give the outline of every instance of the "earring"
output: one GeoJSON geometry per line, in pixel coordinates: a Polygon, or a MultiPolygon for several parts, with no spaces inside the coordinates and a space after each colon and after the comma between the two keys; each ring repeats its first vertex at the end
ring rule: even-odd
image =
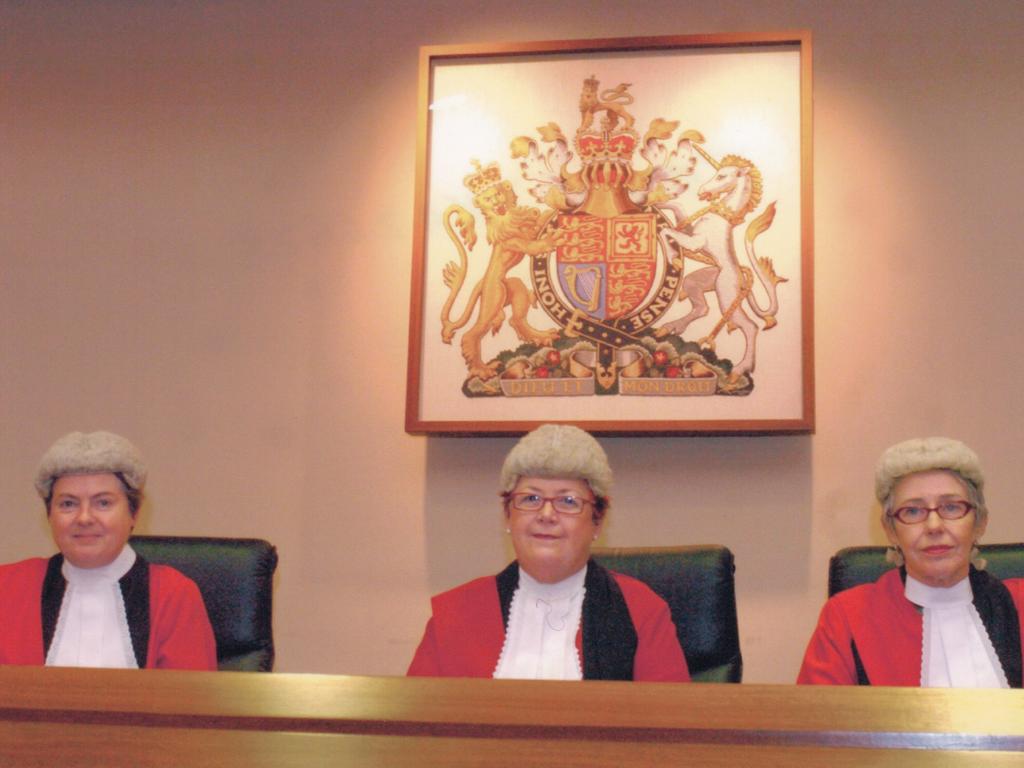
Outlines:
{"type": "Polygon", "coordinates": [[[886,560],[898,567],[904,565],[904,558],[900,549],[895,545],[890,545],[886,551],[886,560]]]}
{"type": "Polygon", "coordinates": [[[976,570],[984,570],[987,564],[987,560],[981,556],[977,540],[972,544],[972,549],[970,555],[970,561],[976,570]]]}

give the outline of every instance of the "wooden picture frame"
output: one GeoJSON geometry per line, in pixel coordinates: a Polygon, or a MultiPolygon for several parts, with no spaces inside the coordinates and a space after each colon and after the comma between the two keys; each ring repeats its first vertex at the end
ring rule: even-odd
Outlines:
{"type": "Polygon", "coordinates": [[[414,434],[517,435],[549,421],[573,423],[598,434],[745,434],[814,432],[811,34],[786,32],[422,47],[420,54],[418,142],[405,430],[414,434]]]}

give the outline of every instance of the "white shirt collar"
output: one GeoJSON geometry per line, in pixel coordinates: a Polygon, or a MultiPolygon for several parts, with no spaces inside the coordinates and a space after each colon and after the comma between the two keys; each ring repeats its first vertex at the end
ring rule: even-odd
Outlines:
{"type": "Polygon", "coordinates": [[[538,581],[521,568],[519,570],[519,583],[518,588],[530,596],[548,600],[557,600],[567,598],[583,589],[587,568],[585,564],[580,570],[561,581],[554,583],[546,583],[538,581]]]}
{"type": "Polygon", "coordinates": [[[65,558],[62,567],[62,574],[70,584],[83,585],[117,583],[131,568],[138,557],[131,547],[126,544],[116,558],[108,564],[94,568],[82,568],[74,565],[65,558]]]}

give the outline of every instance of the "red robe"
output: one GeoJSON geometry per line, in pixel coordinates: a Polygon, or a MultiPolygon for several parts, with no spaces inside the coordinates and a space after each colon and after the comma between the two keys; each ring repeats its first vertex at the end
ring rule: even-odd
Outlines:
{"type": "MultiPolygon", "coordinates": [[[[407,673],[411,676],[492,677],[505,641],[505,630],[495,576],[480,578],[432,598],[432,614],[407,673]]],[[[644,583],[625,575],[612,573],[624,597],[637,637],[637,649],[633,664],[633,679],[637,681],[685,682],[691,680],[668,605],[644,583]]],[[[576,635],[576,645],[583,660],[582,629],[576,635]]]]}
{"type": "MultiPolygon", "coordinates": [[[[195,583],[170,566],[149,564],[149,635],[145,668],[212,670],[217,668],[215,640],[202,598],[195,583]]],[[[3,617],[0,627],[0,665],[44,665],[45,661],[41,611],[43,583],[49,561],[42,557],[0,566],[0,613],[3,617]]]]}
{"type": "MultiPolygon", "coordinates": [[[[828,600],[821,612],[817,627],[809,643],[797,680],[798,684],[858,685],[864,682],[858,678],[856,654],[871,685],[920,687],[923,628],[923,616],[906,597],[899,569],[891,569],[873,583],[860,585],[838,593],[828,600]]],[[[1017,619],[1020,637],[1024,638],[1024,579],[1009,579],[1004,582],[1017,609],[1017,619]]],[[[990,639],[998,646],[1000,639],[989,626],[990,639]]],[[[1011,650],[1021,657],[1022,649],[1018,647],[1011,650]]]]}

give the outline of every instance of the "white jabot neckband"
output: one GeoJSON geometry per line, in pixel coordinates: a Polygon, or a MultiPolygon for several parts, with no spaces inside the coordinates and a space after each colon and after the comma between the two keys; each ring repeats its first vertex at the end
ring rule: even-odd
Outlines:
{"type": "Polygon", "coordinates": [[[973,603],[973,596],[969,579],[965,578],[949,588],[927,586],[907,574],[905,592],[907,599],[923,608],[923,623],[921,675],[921,687],[988,688],[1009,688],[1008,683],[987,631],[973,603]]]}
{"type": "Polygon", "coordinates": [[[61,571],[68,584],[60,607],[55,633],[45,662],[47,666],[130,668],[138,667],[132,646],[123,598],[118,581],[129,571],[136,561],[136,553],[127,544],[111,563],[92,569],[76,567],[65,559],[61,571]]]}
{"type": "Polygon", "coordinates": [[[585,567],[562,581],[552,584],[539,583],[520,567],[518,586],[512,598],[505,640],[493,677],[498,678],[582,680],[582,669],[576,643],[576,638],[581,619],[586,571],[585,567]]]}

